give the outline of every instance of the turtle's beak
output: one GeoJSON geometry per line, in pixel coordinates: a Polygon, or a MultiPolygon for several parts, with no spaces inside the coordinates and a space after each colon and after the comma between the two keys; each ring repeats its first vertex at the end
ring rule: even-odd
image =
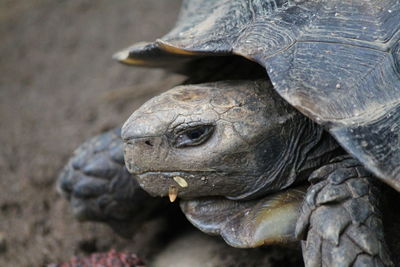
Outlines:
{"type": "Polygon", "coordinates": [[[129,172],[136,175],[145,172],[155,171],[158,169],[155,163],[163,162],[164,156],[161,152],[161,147],[164,141],[162,137],[165,126],[161,123],[149,123],[157,120],[157,118],[151,114],[143,114],[134,112],[124,124],[121,131],[121,136],[124,142],[124,155],[126,166],[129,172]]]}
{"type": "Polygon", "coordinates": [[[146,163],[149,161],[151,162],[156,161],[157,163],[157,158],[160,157],[159,151],[158,147],[162,141],[161,138],[149,137],[150,138],[142,137],[144,138],[128,139],[124,139],[124,153],[125,163],[127,168],[130,173],[135,174],[139,174],[143,172],[143,168],[140,166],[146,166],[146,171],[151,171],[150,164],[146,163]],[[139,156],[145,154],[145,157],[141,157],[139,156]]]}

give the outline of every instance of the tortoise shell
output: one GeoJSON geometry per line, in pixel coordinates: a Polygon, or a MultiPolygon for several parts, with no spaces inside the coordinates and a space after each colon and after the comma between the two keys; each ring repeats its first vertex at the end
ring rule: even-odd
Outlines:
{"type": "Polygon", "coordinates": [[[115,55],[122,63],[154,67],[163,67],[181,64],[199,57],[233,55],[242,56],[263,66],[276,91],[294,107],[329,131],[346,150],[383,181],[400,191],[400,106],[400,0],[355,0],[351,1],[327,0],[254,0],[250,1],[228,0],[213,0],[205,1],[187,0],[183,3],[180,16],[174,29],[162,38],[152,43],[139,43],[115,55]]]}

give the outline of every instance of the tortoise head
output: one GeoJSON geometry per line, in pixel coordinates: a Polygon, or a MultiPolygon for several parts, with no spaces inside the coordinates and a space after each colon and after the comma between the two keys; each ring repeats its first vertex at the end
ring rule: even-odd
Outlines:
{"type": "Polygon", "coordinates": [[[267,81],[230,81],[196,85],[178,86],[150,100],[132,114],[123,126],[122,134],[125,144],[124,148],[126,165],[129,171],[135,174],[140,185],[152,195],[191,198],[203,196],[224,196],[231,199],[252,198],[287,187],[294,182],[299,165],[305,160],[301,154],[304,142],[314,139],[312,134],[303,134],[311,123],[277,95],[267,81]],[[301,140],[305,135],[307,140],[301,140]]]}

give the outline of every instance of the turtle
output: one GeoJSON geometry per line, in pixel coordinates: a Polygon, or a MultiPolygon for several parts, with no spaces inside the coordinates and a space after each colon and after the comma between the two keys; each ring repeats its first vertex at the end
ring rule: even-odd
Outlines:
{"type": "MultiPolygon", "coordinates": [[[[324,157],[311,161],[308,169],[301,175],[289,160],[297,154],[292,154],[280,162],[285,174],[277,179],[231,179],[214,177],[198,171],[194,174],[188,174],[188,166],[176,161],[176,168],[166,175],[154,168],[164,168],[160,155],[152,157],[131,145],[139,142],[142,150],[150,151],[162,146],[147,135],[132,134],[139,129],[149,132],[159,130],[153,125],[167,119],[156,116],[151,120],[138,119],[140,124],[133,123],[140,109],[125,124],[122,136],[125,142],[126,165],[136,178],[135,190],[140,186],[153,195],[169,195],[172,201],[178,196],[184,199],[180,205],[187,216],[197,227],[206,232],[221,235],[232,245],[245,247],[286,240],[302,240],[303,253],[306,266],[340,266],[361,265],[372,266],[391,265],[384,241],[379,201],[381,194],[379,181],[400,192],[400,171],[397,165],[400,156],[398,116],[398,104],[400,89],[400,1],[355,0],[346,2],[340,1],[273,0],[261,1],[203,1],[185,0],[177,24],[171,32],[155,42],[136,44],[114,55],[120,62],[131,65],[166,68],[190,76],[189,81],[206,82],[220,79],[219,74],[227,68],[233,68],[235,73],[247,70],[242,61],[253,62],[252,68],[260,65],[265,71],[263,79],[271,82],[271,90],[259,90],[276,92],[271,98],[310,127],[318,130],[325,141],[318,144],[324,157]],[[256,211],[254,203],[270,203],[270,197],[305,181],[310,183],[296,216],[282,224],[291,229],[268,240],[254,240],[255,224],[242,224],[240,234],[231,222],[246,222],[247,212],[256,211]],[[143,175],[143,164],[151,169],[151,173],[143,175]]],[[[210,141],[215,133],[215,123],[197,127],[188,135],[181,135],[182,151],[198,148],[210,141]],[[190,148],[189,144],[200,137],[201,142],[190,148]]],[[[255,167],[247,170],[254,175],[260,161],[266,165],[275,158],[270,155],[264,155],[256,149],[251,160],[238,153],[234,159],[222,154],[220,163],[229,163],[255,167]]],[[[59,181],[61,191],[78,192],[73,169],[69,175],[62,175],[59,181]]],[[[238,134],[245,143],[255,135],[250,126],[238,120],[239,128],[249,130],[238,134]]],[[[235,88],[237,81],[212,85],[201,83],[200,88],[235,88]]],[[[302,189],[298,189],[296,196],[284,191],[292,209],[298,204],[302,189]]],[[[180,101],[188,101],[196,97],[187,92],[194,91],[185,86],[180,101]]],[[[261,100],[254,95],[248,110],[254,112],[261,100]]],[[[166,116],[177,108],[164,103],[168,109],[159,111],[166,116]]],[[[273,120],[282,108],[276,106],[269,115],[273,120]]],[[[283,149],[284,142],[277,142],[269,146],[283,149]]],[[[210,160],[218,151],[202,154],[210,160]]],[[[284,127],[274,135],[288,135],[284,127]]],[[[269,204],[271,210],[279,210],[281,202],[277,205],[269,204]]],[[[303,143],[307,136],[295,144],[311,149],[303,143]]],[[[92,188],[92,183],[86,183],[86,188],[92,188]]],[[[154,107],[154,101],[145,105],[154,107]]],[[[164,132],[165,138],[172,133],[164,132]]],[[[108,167],[101,170],[107,172],[108,167]]]]}
{"type": "MultiPolygon", "coordinates": [[[[333,138],[319,126],[293,108],[273,91],[271,84],[264,80],[236,80],[178,86],[147,102],[132,115],[123,127],[122,133],[125,143],[126,167],[121,163],[122,143],[120,128],[94,138],[80,147],[60,178],[60,188],[69,194],[76,215],[90,219],[106,222],[120,233],[123,229],[134,230],[152,216],[166,211],[159,198],[152,198],[139,187],[143,187],[150,195],[168,196],[173,202],[179,195],[181,208],[191,223],[204,232],[221,236],[230,246],[246,248],[272,244],[285,244],[299,239],[295,234],[297,224],[304,225],[305,216],[310,215],[310,206],[315,201],[311,224],[315,226],[308,237],[318,238],[320,233],[328,245],[336,238],[340,238],[339,248],[350,251],[349,260],[353,261],[361,255],[379,262],[370,265],[379,265],[380,260],[389,265],[381,224],[379,199],[380,189],[357,161],[350,159],[333,138]],[[309,188],[309,197],[304,200],[307,188],[307,179],[319,179],[327,177],[309,188]],[[260,187],[260,182],[268,180],[262,196],[253,196],[260,187]],[[352,237],[350,244],[341,236],[352,237]],[[363,245],[364,254],[360,253],[359,244],[363,245]],[[347,213],[348,209],[355,213],[351,216],[347,213]],[[293,174],[292,179],[281,179],[293,174]],[[307,210],[299,211],[304,204],[307,210]],[[134,180],[127,170],[134,173],[134,180]],[[324,233],[325,227],[331,230],[324,233]],[[348,227],[344,233],[342,227],[348,227]]],[[[335,261],[344,256],[337,253],[328,260],[335,261]]],[[[333,249],[327,246],[323,251],[333,249]]]]}

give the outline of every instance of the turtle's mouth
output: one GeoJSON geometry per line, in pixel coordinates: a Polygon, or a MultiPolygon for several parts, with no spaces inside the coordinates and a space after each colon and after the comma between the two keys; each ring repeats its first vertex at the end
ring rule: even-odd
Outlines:
{"type": "Polygon", "coordinates": [[[140,186],[144,189],[150,194],[154,196],[159,196],[163,197],[168,195],[171,202],[175,201],[178,195],[184,198],[193,187],[198,189],[202,188],[205,183],[207,178],[211,173],[208,171],[199,171],[194,173],[180,170],[181,171],[149,171],[136,174],[136,178],[140,186]],[[196,176],[197,177],[203,177],[199,179],[192,179],[196,176]]]}
{"type": "Polygon", "coordinates": [[[149,171],[136,174],[136,179],[141,187],[150,194],[154,196],[159,196],[164,197],[168,195],[171,201],[175,200],[178,196],[184,199],[189,199],[201,197],[218,196],[226,196],[228,197],[242,190],[243,186],[239,185],[236,183],[229,183],[228,179],[229,175],[216,172],[212,170],[192,171],[149,171]]]}

